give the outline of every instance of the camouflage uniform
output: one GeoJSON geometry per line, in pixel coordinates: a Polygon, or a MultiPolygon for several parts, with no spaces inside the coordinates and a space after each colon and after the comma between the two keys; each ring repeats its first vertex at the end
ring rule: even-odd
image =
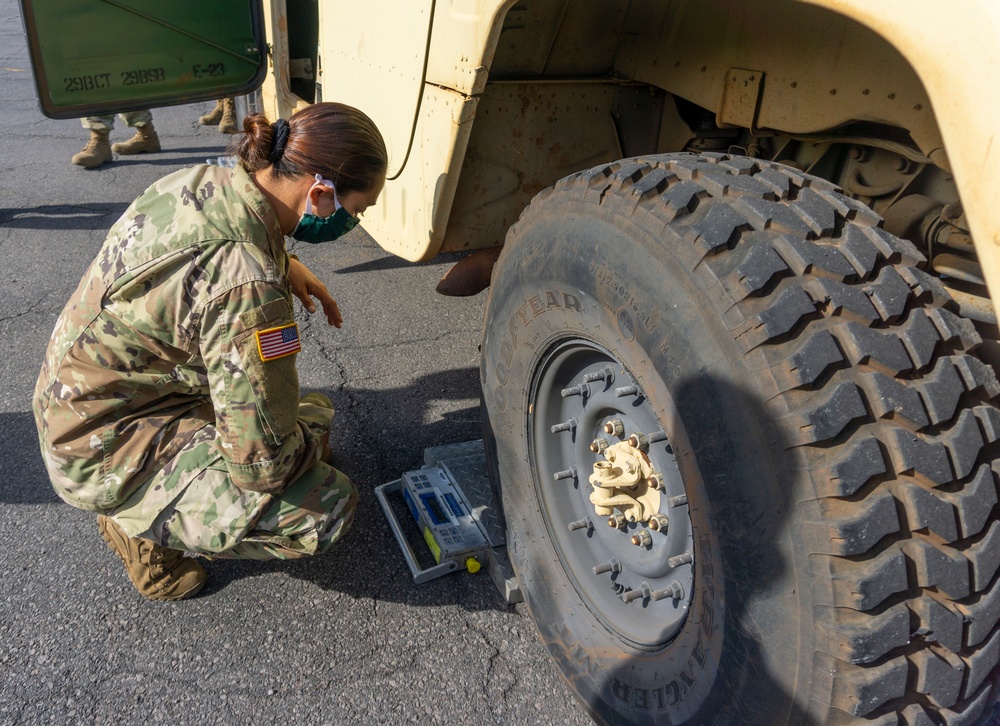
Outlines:
{"type": "Polygon", "coordinates": [[[263,361],[256,333],[293,323],[292,299],[287,284],[288,258],[275,212],[245,170],[198,166],[174,173],[153,184],[118,220],[57,322],[35,392],[34,410],[43,458],[57,494],[73,506],[110,514],[127,533],[176,549],[226,557],[287,558],[313,554],[331,545],[350,526],[358,496],[349,480],[322,460],[333,412],[329,399],[313,393],[300,400],[294,354],[263,361]]]}
{"type": "MultiPolygon", "coordinates": [[[[126,126],[139,128],[151,123],[152,119],[151,111],[146,110],[135,111],[122,113],[119,116],[126,126]]],[[[107,116],[95,116],[82,118],[81,122],[84,128],[95,131],[103,131],[110,132],[114,126],[114,115],[107,116]]]]}

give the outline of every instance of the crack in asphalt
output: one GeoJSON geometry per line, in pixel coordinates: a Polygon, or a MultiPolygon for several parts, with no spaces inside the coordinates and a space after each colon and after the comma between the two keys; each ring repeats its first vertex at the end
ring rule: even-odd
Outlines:
{"type": "Polygon", "coordinates": [[[12,315],[0,317],[0,323],[5,322],[19,318],[29,314],[45,303],[47,297],[42,297],[29,306],[27,309],[12,315]]]}
{"type": "MultiPolygon", "coordinates": [[[[490,651],[485,676],[483,680],[483,696],[487,703],[491,703],[489,687],[494,680],[494,676],[498,668],[498,663],[503,657],[501,650],[490,638],[486,632],[467,618],[465,623],[468,628],[482,639],[490,651]]],[[[516,670],[507,669],[510,676],[510,683],[501,687],[499,702],[503,708],[493,713],[494,722],[498,724],[506,723],[504,715],[509,709],[509,699],[510,695],[518,685],[516,670]]]]}

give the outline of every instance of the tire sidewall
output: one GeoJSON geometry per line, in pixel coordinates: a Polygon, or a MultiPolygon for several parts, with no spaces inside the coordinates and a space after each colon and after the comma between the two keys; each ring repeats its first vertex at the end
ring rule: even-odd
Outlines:
{"type": "Polygon", "coordinates": [[[793,672],[761,678],[783,657],[794,665],[810,631],[798,615],[810,606],[799,602],[789,573],[797,567],[787,531],[791,478],[779,459],[785,443],[764,420],[762,402],[748,399],[753,377],[722,321],[722,306],[669,250],[684,243],[659,224],[578,198],[571,189],[530,207],[510,235],[496,270],[484,328],[482,378],[488,423],[493,429],[512,560],[543,641],[579,697],[598,721],[649,723],[747,722],[747,712],[733,703],[739,693],[753,693],[764,713],[769,698],[789,697],[756,690],[795,679],[793,672]],[[695,588],[688,616],[679,634],[666,646],[650,650],[627,645],[591,612],[564,571],[540,507],[527,412],[536,368],[555,343],[574,337],[597,342],[625,364],[641,386],[669,436],[687,492],[694,536],[695,588]],[[766,601],[767,622],[748,625],[754,601],[766,601]],[[776,630],[787,641],[765,654],[757,644],[776,630]]]}

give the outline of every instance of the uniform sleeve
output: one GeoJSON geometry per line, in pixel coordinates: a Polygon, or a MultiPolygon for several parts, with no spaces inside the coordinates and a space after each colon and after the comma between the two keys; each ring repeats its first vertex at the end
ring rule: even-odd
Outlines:
{"type": "Polygon", "coordinates": [[[283,288],[270,282],[252,281],[237,287],[208,303],[202,313],[200,324],[200,350],[207,370],[222,452],[233,481],[239,488],[264,492],[279,492],[319,461],[334,411],[321,396],[300,401],[295,351],[299,346],[291,301],[283,288]]]}

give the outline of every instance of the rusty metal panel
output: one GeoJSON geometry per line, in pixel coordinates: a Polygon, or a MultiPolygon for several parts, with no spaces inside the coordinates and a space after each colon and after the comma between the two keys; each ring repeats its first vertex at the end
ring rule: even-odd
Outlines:
{"type": "Polygon", "coordinates": [[[744,128],[754,128],[764,74],[758,70],[750,70],[731,68],[726,73],[724,82],[722,98],[717,115],[717,122],[720,127],[730,126],[744,128]]]}
{"type": "Polygon", "coordinates": [[[817,133],[854,121],[871,121],[909,129],[922,123],[921,116],[930,115],[930,103],[914,71],[891,45],[867,28],[849,19],[794,0],[680,0],[665,5],[660,32],[644,34],[636,63],[636,79],[648,82],[719,113],[730,69],[753,69],[767,75],[759,97],[756,125],[792,133],[817,133]]]}
{"type": "Polygon", "coordinates": [[[488,85],[479,104],[441,252],[489,247],[501,244],[507,231],[533,196],[560,178],[578,170],[617,159],[623,156],[611,110],[619,89],[614,83],[584,82],[506,82],[488,85]]]}

